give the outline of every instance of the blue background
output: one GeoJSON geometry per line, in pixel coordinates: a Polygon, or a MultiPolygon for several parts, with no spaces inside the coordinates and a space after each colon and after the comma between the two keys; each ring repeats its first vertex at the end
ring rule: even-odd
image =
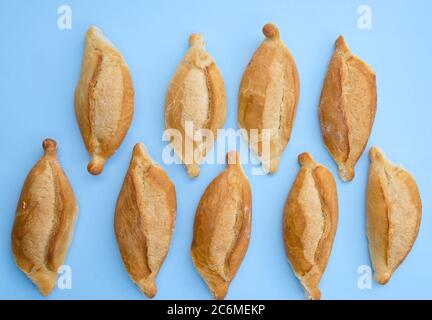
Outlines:
{"type": "MultiPolygon", "coordinates": [[[[359,265],[370,265],[365,232],[365,191],[367,178],[368,156],[366,151],[357,165],[355,181],[345,184],[336,176],[339,198],[339,224],[331,257],[321,284],[324,299],[432,299],[432,221],[431,217],[432,177],[431,125],[432,23],[430,16],[432,1],[345,1],[175,1],[1,1],[0,6],[0,275],[0,299],[38,299],[42,297],[26,276],[15,266],[10,247],[10,235],[17,202],[25,176],[42,154],[41,143],[45,137],[56,138],[60,148],[60,160],[74,188],[80,207],[80,214],[73,242],[66,260],[73,270],[73,289],[67,290],[55,289],[49,299],[145,299],[127,275],[119,254],[113,230],[114,207],[130,158],[132,147],[138,141],[144,142],[155,160],[160,162],[166,142],[162,141],[164,99],[168,83],[188,47],[188,37],[193,31],[205,35],[208,50],[215,59],[225,79],[229,108],[225,127],[237,129],[237,97],[240,79],[247,63],[263,38],[261,27],[270,20],[278,25],[283,39],[296,59],[301,81],[301,95],[291,140],[283,156],[278,173],[272,176],[251,176],[251,164],[245,166],[253,191],[253,225],[250,246],[240,269],[229,290],[228,299],[303,299],[304,294],[286,259],[281,232],[282,210],[291,185],[298,171],[297,154],[307,150],[336,175],[336,167],[324,146],[320,133],[317,111],[323,79],[338,35],[343,34],[354,53],[372,65],[377,73],[378,109],[369,145],[380,145],[393,162],[402,164],[416,177],[423,201],[423,216],[419,235],[412,251],[386,286],[373,285],[371,290],[362,290],[357,287],[359,265]],[[130,129],[120,149],[108,162],[102,175],[95,177],[87,173],[86,166],[89,159],[80,135],[73,108],[73,94],[79,75],[86,29],[91,25],[99,26],[123,54],[130,67],[135,87],[135,115],[130,129]],[[371,5],[373,15],[372,31],[357,28],[358,7],[363,4],[371,5]],[[63,3],[72,7],[72,30],[59,30],[57,9],[63,3]]],[[[189,254],[195,210],[201,195],[209,182],[223,170],[224,165],[204,165],[198,178],[190,181],[182,165],[163,165],[176,186],[178,202],[177,221],[171,249],[158,277],[158,299],[207,299],[211,297],[206,286],[194,268],[189,254]]]]}

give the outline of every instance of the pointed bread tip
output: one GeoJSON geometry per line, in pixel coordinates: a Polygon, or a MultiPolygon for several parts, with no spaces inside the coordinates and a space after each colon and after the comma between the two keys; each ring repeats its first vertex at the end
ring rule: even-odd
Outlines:
{"type": "Polygon", "coordinates": [[[191,47],[199,47],[204,48],[205,44],[204,41],[204,37],[200,34],[192,34],[189,39],[189,43],[191,47]]]}
{"type": "Polygon", "coordinates": [[[310,153],[306,152],[302,152],[304,153],[299,154],[298,159],[298,161],[301,166],[306,165],[312,165],[312,166],[316,164],[315,160],[313,158],[310,153]]]}
{"type": "Polygon", "coordinates": [[[240,164],[240,159],[239,155],[237,151],[231,151],[227,153],[226,157],[227,165],[230,166],[239,166],[240,164]]]}
{"type": "Polygon", "coordinates": [[[270,160],[270,166],[268,172],[270,174],[275,174],[278,169],[280,163],[281,157],[279,156],[270,160]]]}
{"type": "Polygon", "coordinates": [[[375,274],[375,279],[379,284],[383,285],[385,284],[390,280],[391,274],[390,274],[386,272],[379,272],[375,274]]]}
{"type": "Polygon", "coordinates": [[[101,35],[103,34],[102,30],[98,27],[92,25],[88,28],[87,33],[88,36],[101,35]]]}
{"type": "Polygon", "coordinates": [[[48,138],[43,141],[42,146],[44,150],[45,154],[56,155],[57,153],[57,144],[55,140],[48,138]]]}
{"type": "Polygon", "coordinates": [[[133,156],[138,155],[145,156],[145,158],[148,154],[148,153],[147,149],[143,143],[138,142],[138,143],[135,144],[133,150],[133,156]]]}
{"type": "Polygon", "coordinates": [[[105,161],[102,157],[95,155],[90,162],[87,167],[87,168],[89,172],[90,173],[94,175],[99,175],[103,170],[105,161]]]}
{"type": "Polygon", "coordinates": [[[186,165],[188,175],[192,178],[199,176],[200,172],[200,166],[197,164],[189,164],[191,165],[186,165]]]}
{"type": "Polygon", "coordinates": [[[380,148],[376,146],[372,146],[369,152],[370,161],[372,162],[377,161],[383,161],[385,158],[385,156],[383,152],[380,148]]]}
{"type": "Polygon", "coordinates": [[[216,300],[222,300],[226,297],[228,289],[228,285],[227,283],[223,283],[212,290],[213,292],[213,298],[216,300]]]}
{"type": "Polygon", "coordinates": [[[138,282],[138,286],[143,293],[149,298],[153,298],[156,294],[157,293],[157,289],[156,284],[154,279],[145,279],[138,282]]]}
{"type": "Polygon", "coordinates": [[[321,298],[321,292],[319,288],[314,288],[307,291],[308,298],[311,300],[320,300],[321,298]]]}
{"type": "Polygon", "coordinates": [[[36,271],[32,270],[28,275],[31,280],[35,283],[39,290],[42,295],[46,297],[50,294],[55,287],[57,283],[57,274],[44,268],[40,268],[36,271]]]}
{"type": "Polygon", "coordinates": [[[265,24],[262,30],[262,31],[266,38],[271,39],[277,39],[280,37],[279,30],[275,24],[271,23],[266,23],[268,24],[265,24]]]}
{"type": "Polygon", "coordinates": [[[336,43],[336,49],[339,50],[345,51],[349,51],[349,48],[347,44],[343,35],[341,35],[337,38],[336,43]]]}
{"type": "Polygon", "coordinates": [[[338,169],[340,178],[345,182],[347,182],[352,181],[355,175],[354,168],[345,164],[340,164],[339,166],[338,164],[338,169]]]}

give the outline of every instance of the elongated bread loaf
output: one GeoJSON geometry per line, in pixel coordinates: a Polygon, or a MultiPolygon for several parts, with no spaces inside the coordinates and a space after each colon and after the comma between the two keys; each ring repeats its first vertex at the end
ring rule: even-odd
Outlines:
{"type": "Polygon", "coordinates": [[[189,176],[194,177],[198,176],[200,171],[200,164],[205,158],[217,137],[217,129],[222,128],[225,122],[227,110],[227,101],[223,77],[212,57],[208,54],[204,47],[204,38],[200,35],[194,34],[190,36],[190,48],[179,65],[170,83],[167,93],[165,107],[165,129],[176,130],[177,135],[170,136],[170,142],[175,152],[185,165],[189,176]]]}
{"type": "Polygon", "coordinates": [[[354,168],[365,148],[371,132],[375,116],[377,104],[376,77],[372,67],[365,63],[351,52],[342,35],[337,39],[335,51],[329,64],[321,95],[319,113],[322,135],[326,146],[339,168],[339,175],[343,181],[351,181],[354,177],[354,168]]]}
{"type": "Polygon", "coordinates": [[[122,258],[125,266],[131,278],[146,295],[151,298],[156,294],[156,278],[168,252],[174,230],[176,214],[176,196],[175,187],[163,169],[152,160],[142,144],[135,144],[130,165],[117,201],[115,217],[115,233],[122,258]]]}
{"type": "Polygon", "coordinates": [[[17,207],[15,221],[12,233],[12,248],[17,266],[37,285],[41,293],[46,296],[53,290],[57,282],[57,274],[59,267],[63,265],[73,234],[75,224],[78,214],[78,206],[71,186],[57,159],[57,143],[51,139],[46,139],[43,143],[44,154],[32,169],[25,180],[17,207]]]}
{"type": "Polygon", "coordinates": [[[367,234],[371,259],[375,272],[375,278],[378,283],[383,284],[387,283],[394,272],[403,261],[409,253],[417,237],[421,219],[422,206],[419,191],[412,175],[400,166],[396,166],[390,162],[379,148],[373,146],[370,151],[370,167],[367,190],[367,234]]]}
{"type": "Polygon", "coordinates": [[[104,35],[101,30],[95,27],[90,27],[86,35],[86,41],[80,77],[75,92],[75,112],[85,145],[92,159],[88,166],[88,171],[95,175],[102,173],[105,161],[118,149],[130,126],[134,111],[134,89],[129,69],[122,55],[104,35]]]}
{"type": "Polygon", "coordinates": [[[290,138],[298,103],[300,91],[299,77],[294,59],[280,37],[279,31],[275,25],[268,23],[263,28],[263,32],[266,38],[255,52],[244,73],[240,85],[238,105],[238,123],[243,132],[244,136],[252,150],[258,155],[265,171],[272,173],[277,171],[282,154],[290,138]]]}
{"type": "Polygon", "coordinates": [[[319,288],[319,283],[327,265],[336,231],[338,220],[338,201],[336,183],[330,171],[322,165],[316,163],[309,153],[303,153],[298,157],[301,168],[288,196],[284,211],[283,231],[287,255],[294,271],[304,288],[306,295],[309,299],[320,299],[321,295],[319,288]]]}
{"type": "Polygon", "coordinates": [[[238,152],[229,152],[227,156],[228,165],[226,170],[213,180],[209,185],[202,196],[196,211],[193,240],[191,248],[191,254],[195,266],[207,284],[215,299],[223,299],[226,295],[230,284],[238,270],[248,248],[251,229],[252,197],[249,182],[241,167],[238,152]]]}

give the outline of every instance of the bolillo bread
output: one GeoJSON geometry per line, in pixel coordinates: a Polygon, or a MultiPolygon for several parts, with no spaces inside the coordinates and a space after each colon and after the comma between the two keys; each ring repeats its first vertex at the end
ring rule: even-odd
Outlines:
{"type": "Polygon", "coordinates": [[[57,143],[51,139],[45,139],[43,143],[44,154],[32,169],[25,180],[17,207],[15,220],[12,232],[12,250],[17,265],[38,287],[41,293],[46,296],[53,290],[57,283],[57,274],[58,270],[64,263],[68,249],[72,239],[74,228],[78,215],[78,207],[73,190],[66,176],[59,163],[57,156],[57,143]]]}
{"type": "Polygon", "coordinates": [[[118,197],[115,214],[115,234],[124,264],[131,278],[144,293],[151,299],[156,293],[156,278],[168,252],[174,230],[176,215],[176,196],[175,187],[163,169],[151,159],[143,145],[139,143],[134,146],[131,162],[118,197]]]}
{"type": "Polygon", "coordinates": [[[342,35],[336,40],[336,48],[328,67],[324,82],[320,100],[319,114],[322,135],[326,146],[339,168],[339,175],[343,181],[351,181],[354,177],[354,168],[365,148],[371,132],[375,116],[377,105],[376,77],[372,67],[365,63],[351,52],[342,35]]]}
{"type": "Polygon", "coordinates": [[[234,151],[227,154],[227,160],[228,164],[226,170],[217,177],[209,184],[201,198],[196,212],[193,239],[191,249],[191,254],[194,265],[206,282],[215,299],[224,299],[227,293],[229,285],[235,276],[246,253],[249,244],[251,228],[252,202],[252,196],[249,182],[241,167],[238,153],[234,151]]]}
{"type": "Polygon", "coordinates": [[[244,73],[240,85],[238,103],[238,124],[242,131],[244,137],[253,151],[259,158],[265,172],[273,173],[277,171],[282,154],[289,142],[298,104],[300,89],[299,78],[294,58],[280,37],[279,30],[274,24],[268,23],[263,28],[263,32],[266,38],[255,52],[244,73]]]}
{"type": "Polygon", "coordinates": [[[85,145],[92,158],[88,166],[88,171],[95,176],[101,173],[106,160],[112,156],[121,144],[130,126],[134,111],[134,89],[129,69],[122,55],[104,35],[101,30],[95,27],[90,27],[86,35],[86,41],[80,77],[75,92],[75,110],[77,119],[85,145]]]}
{"type": "Polygon", "coordinates": [[[335,180],[329,170],[316,162],[309,153],[301,153],[298,158],[301,168],[292,187],[285,205],[283,223],[283,233],[287,255],[295,274],[304,288],[307,297],[314,300],[321,299],[319,283],[326,268],[333,244],[338,222],[338,200],[335,180]]]}
{"type": "Polygon", "coordinates": [[[367,236],[369,243],[369,249],[372,262],[374,268],[376,281],[381,284],[387,283],[394,272],[403,261],[409,253],[417,237],[421,220],[422,204],[418,188],[412,175],[401,167],[393,164],[388,160],[380,149],[373,146],[370,151],[370,166],[367,190],[367,236]]]}
{"type": "Polygon", "coordinates": [[[170,138],[170,142],[176,154],[186,166],[189,177],[198,177],[200,170],[200,164],[205,158],[217,137],[217,129],[222,128],[226,120],[227,106],[227,99],[223,77],[214,60],[206,51],[203,36],[196,34],[192,34],[189,39],[190,47],[177,69],[170,83],[167,93],[165,105],[165,129],[174,130],[179,134],[170,138]],[[208,131],[210,136],[204,135],[204,131],[208,131]],[[203,134],[203,139],[199,138],[199,133],[203,134]]]}

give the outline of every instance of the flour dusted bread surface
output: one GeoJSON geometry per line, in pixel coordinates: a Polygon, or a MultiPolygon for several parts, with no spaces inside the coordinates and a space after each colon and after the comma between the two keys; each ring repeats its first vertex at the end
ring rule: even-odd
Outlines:
{"type": "Polygon", "coordinates": [[[88,165],[88,171],[94,175],[101,174],[106,160],[111,157],[121,144],[130,126],[134,111],[134,89],[129,69],[121,54],[103,34],[101,30],[95,27],[90,27],[86,35],[85,47],[80,76],[75,92],[75,112],[85,145],[92,159],[88,165]]]}
{"type": "Polygon", "coordinates": [[[299,155],[300,170],[290,192],[284,209],[283,230],[286,251],[293,270],[304,288],[306,295],[309,299],[321,299],[319,283],[327,265],[336,231],[338,220],[338,201],[335,181],[330,171],[323,166],[315,162],[309,153],[304,153],[299,155]]]}
{"type": "Polygon", "coordinates": [[[191,249],[193,263],[207,284],[215,299],[223,299],[226,295],[230,284],[238,270],[248,248],[251,229],[252,197],[249,182],[241,167],[238,152],[230,152],[227,156],[228,164],[226,170],[213,180],[208,186],[200,200],[195,216],[194,233],[191,249]]]}
{"type": "Polygon", "coordinates": [[[418,188],[412,175],[400,166],[396,166],[390,162],[379,148],[373,146],[370,151],[370,167],[367,190],[367,234],[371,259],[374,267],[376,281],[381,284],[387,283],[394,272],[403,261],[410,251],[417,237],[421,219],[422,206],[418,188]]]}
{"type": "Polygon", "coordinates": [[[329,64],[321,95],[319,113],[322,134],[325,144],[338,166],[341,179],[345,181],[351,181],[354,177],[354,169],[369,139],[375,116],[377,104],[376,77],[372,67],[365,63],[351,52],[342,35],[337,39],[335,51],[329,64]]]}
{"type": "Polygon", "coordinates": [[[71,186],[57,158],[57,143],[51,139],[46,139],[43,143],[44,154],[31,170],[25,181],[17,207],[15,220],[12,233],[12,250],[17,265],[38,287],[41,293],[46,296],[53,290],[57,282],[57,273],[60,266],[64,264],[65,259],[73,234],[75,224],[78,214],[78,206],[71,186]]]}
{"type": "Polygon", "coordinates": [[[207,52],[204,47],[204,39],[202,35],[194,34],[189,38],[190,48],[178,66],[168,88],[165,106],[165,129],[174,129],[180,134],[179,139],[174,139],[170,141],[175,152],[185,165],[189,176],[194,177],[198,176],[200,171],[200,165],[213,145],[217,137],[217,129],[222,128],[225,122],[227,110],[227,101],[224,82],[221,73],[212,57],[207,52]],[[212,133],[213,137],[204,141],[196,137],[195,133],[199,133],[201,129],[207,129],[212,133]]]}
{"type": "Polygon", "coordinates": [[[156,278],[168,252],[174,230],[176,214],[176,196],[175,187],[163,169],[152,160],[142,144],[135,144],[130,165],[117,201],[115,216],[115,233],[122,258],[125,266],[131,278],[146,295],[151,298],[156,294],[156,278]]]}
{"type": "Polygon", "coordinates": [[[281,156],[290,138],[298,103],[300,91],[299,77],[294,59],[290,52],[281,39],[278,28],[274,24],[268,23],[263,28],[263,32],[266,38],[255,52],[244,73],[240,84],[238,106],[238,123],[240,128],[245,130],[244,135],[253,151],[258,155],[265,171],[272,173],[277,172],[281,156]]]}

